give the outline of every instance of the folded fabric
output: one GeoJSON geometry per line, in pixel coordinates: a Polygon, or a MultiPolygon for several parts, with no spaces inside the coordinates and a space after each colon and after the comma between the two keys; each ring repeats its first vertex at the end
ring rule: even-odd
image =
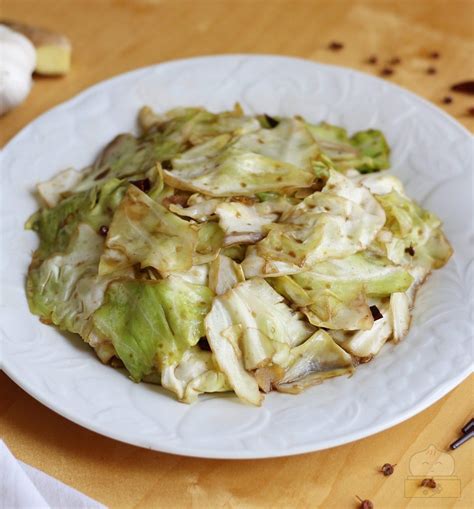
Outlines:
{"type": "Polygon", "coordinates": [[[17,460],[12,454],[4,442],[0,439],[0,509],[102,509],[106,507],[101,504],[37,469],[17,460]]]}

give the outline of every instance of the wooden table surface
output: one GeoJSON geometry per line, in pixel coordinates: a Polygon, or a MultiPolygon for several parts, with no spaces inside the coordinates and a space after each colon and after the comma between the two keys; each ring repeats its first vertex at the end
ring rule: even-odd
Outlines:
{"type": "MultiPolygon", "coordinates": [[[[474,2],[457,0],[352,1],[348,0],[303,1],[279,0],[188,1],[180,0],[106,1],[78,0],[2,0],[0,16],[42,25],[66,33],[73,42],[73,69],[67,77],[59,79],[36,78],[33,90],[24,104],[0,120],[0,145],[4,145],[16,132],[41,113],[98,81],[138,67],[176,58],[219,53],[269,53],[299,56],[318,61],[343,65],[378,75],[387,60],[397,56],[401,60],[390,79],[441,106],[469,129],[474,131],[474,117],[467,114],[468,107],[474,107],[474,97],[449,93],[449,86],[457,81],[474,78],[473,44],[474,2]],[[344,48],[337,52],[326,49],[330,41],[344,42],[344,48]],[[364,62],[371,55],[377,55],[379,62],[376,66],[364,62]],[[454,102],[442,106],[441,99],[451,94],[454,102]],[[439,59],[429,58],[429,53],[439,52],[439,59]],[[435,67],[435,74],[427,74],[428,67],[435,67]]],[[[355,495],[372,500],[377,508],[434,507],[474,507],[472,484],[474,440],[452,453],[455,463],[455,478],[460,481],[461,497],[441,498],[411,498],[405,496],[405,482],[410,474],[408,465],[412,455],[433,445],[442,451],[455,438],[459,429],[472,415],[474,381],[473,376],[430,408],[396,427],[366,439],[330,450],[288,458],[250,461],[224,461],[187,458],[158,453],[123,444],[88,431],[60,417],[31,398],[4,375],[0,373],[0,435],[18,458],[43,470],[111,507],[159,507],[168,508],[249,507],[354,508],[358,506],[355,495]],[[396,463],[395,474],[385,478],[376,469],[385,462],[396,463]]]]}

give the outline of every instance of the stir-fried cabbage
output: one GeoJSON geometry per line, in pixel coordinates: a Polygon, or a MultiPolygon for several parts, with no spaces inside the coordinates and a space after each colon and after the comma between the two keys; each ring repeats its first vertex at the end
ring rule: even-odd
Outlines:
{"type": "Polygon", "coordinates": [[[197,343],[204,334],[204,319],[210,308],[212,297],[212,291],[204,286],[191,284],[176,276],[171,276],[165,279],[157,281],[149,281],[128,279],[115,281],[110,283],[105,294],[104,303],[93,315],[94,326],[102,336],[111,340],[118,355],[134,379],[138,381],[153,370],[179,361],[186,350],[197,343]]]}
{"type": "Polygon", "coordinates": [[[437,217],[409,199],[397,177],[376,172],[389,167],[389,148],[383,134],[375,128],[349,135],[343,127],[307,122],[299,116],[292,118],[245,115],[239,105],[229,112],[213,113],[201,108],[178,108],[159,114],[146,107],[139,112],[140,135],[121,134],[109,143],[91,166],[81,172],[70,168],[36,187],[41,207],[25,225],[39,234],[40,243],[32,258],[26,285],[29,308],[45,322],[81,336],[105,363],[125,368],[132,380],[159,384],[187,404],[197,400],[200,394],[232,391],[244,402],[259,406],[269,390],[295,393],[331,377],[351,374],[356,366],[372,359],[389,339],[398,342],[408,333],[417,290],[432,270],[442,267],[453,253],[437,217]]]}
{"type": "Polygon", "coordinates": [[[102,275],[124,267],[131,266],[138,263],[142,267],[153,267],[159,271],[179,271],[191,269],[198,240],[198,227],[178,217],[150,198],[146,194],[133,185],[129,185],[127,192],[115,213],[107,235],[105,249],[100,261],[99,270],[102,275]]]}
{"type": "Polygon", "coordinates": [[[352,358],[348,353],[338,346],[328,333],[323,330],[319,330],[299,346],[295,347],[291,350],[287,368],[283,376],[276,382],[275,386],[278,391],[283,392],[297,393],[307,387],[321,382],[325,379],[346,374],[350,374],[354,371],[352,358]]]}
{"type": "Polygon", "coordinates": [[[320,146],[321,150],[332,162],[337,169],[343,171],[350,169],[356,169],[362,173],[369,173],[385,169],[389,167],[389,158],[390,150],[382,131],[371,129],[355,133],[352,137],[349,137],[345,129],[322,122],[317,125],[311,124],[307,124],[310,131],[320,146]]]}
{"type": "Polygon", "coordinates": [[[118,205],[121,201],[126,191],[126,184],[116,179],[110,179],[100,189],[96,188],[73,194],[65,198],[52,208],[43,208],[30,217],[26,224],[26,228],[36,231],[40,239],[40,246],[34,254],[33,263],[39,263],[55,252],[62,252],[66,251],[78,229],[79,223],[87,223],[97,232],[101,226],[108,226],[118,205]]]}
{"type": "Polygon", "coordinates": [[[346,351],[352,355],[364,361],[370,360],[373,356],[377,354],[393,333],[393,321],[390,306],[386,303],[378,300],[376,306],[382,317],[375,321],[370,329],[366,330],[353,331],[339,330],[330,332],[335,341],[346,351]]]}
{"type": "Polygon", "coordinates": [[[216,295],[220,295],[225,293],[241,282],[245,280],[245,277],[241,265],[236,262],[229,257],[221,253],[214,261],[210,263],[209,272],[209,286],[216,295]]]}
{"type": "Polygon", "coordinates": [[[327,259],[344,257],[365,249],[375,238],[385,221],[385,213],[377,201],[365,187],[352,181],[334,170],[329,170],[329,177],[322,191],[310,195],[283,215],[280,221],[269,226],[267,236],[257,244],[257,253],[264,258],[295,264],[307,270],[316,263],[327,259]]]}
{"type": "Polygon", "coordinates": [[[98,275],[98,263],[104,242],[103,238],[85,223],[80,223],[77,228],[76,232],[66,252],[53,254],[37,267],[31,267],[28,275],[27,286],[27,292],[32,312],[41,316],[45,321],[49,321],[62,329],[80,334],[87,341],[91,329],[90,318],[93,313],[102,303],[107,286],[114,279],[131,276],[130,271],[118,271],[111,275],[103,276],[98,275]]]}
{"type": "Polygon", "coordinates": [[[161,385],[170,391],[175,393],[180,400],[186,403],[191,403],[197,400],[198,395],[204,393],[223,392],[231,390],[231,389],[223,372],[219,371],[211,352],[204,351],[197,347],[193,347],[186,350],[179,362],[165,366],[161,374],[161,385]]]}

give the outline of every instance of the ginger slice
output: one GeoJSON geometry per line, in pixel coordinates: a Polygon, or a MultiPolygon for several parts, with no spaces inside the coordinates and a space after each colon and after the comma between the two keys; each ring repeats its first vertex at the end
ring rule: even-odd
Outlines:
{"type": "Polygon", "coordinates": [[[22,34],[28,38],[33,44],[36,50],[36,63],[35,72],[44,75],[65,75],[70,69],[72,48],[69,39],[65,36],[40,27],[37,27],[14,21],[7,21],[3,20],[1,23],[22,34]]]}

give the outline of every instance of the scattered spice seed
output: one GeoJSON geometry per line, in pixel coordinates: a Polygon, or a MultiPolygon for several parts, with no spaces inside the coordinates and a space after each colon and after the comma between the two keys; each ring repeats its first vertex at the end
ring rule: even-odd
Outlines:
{"type": "Polygon", "coordinates": [[[426,73],[430,75],[436,74],[437,73],[437,69],[434,67],[429,67],[426,69],[426,73]]]}
{"type": "Polygon", "coordinates": [[[99,234],[104,237],[108,235],[107,234],[109,229],[106,225],[101,225],[99,229],[99,234]]]}
{"type": "Polygon", "coordinates": [[[467,114],[470,116],[474,116],[474,107],[470,107],[469,109],[468,107],[467,114]]]}
{"type": "Polygon", "coordinates": [[[429,58],[434,59],[438,59],[440,57],[440,53],[438,51],[434,51],[429,54],[429,58]]]}
{"type": "Polygon", "coordinates": [[[389,476],[393,474],[394,470],[394,466],[397,466],[387,463],[382,466],[381,471],[382,472],[384,476],[389,476]]]}
{"type": "Polygon", "coordinates": [[[466,94],[470,95],[474,95],[474,80],[470,80],[458,83],[451,86],[452,91],[466,94]]]}
{"type": "Polygon", "coordinates": [[[453,100],[451,96],[445,96],[442,100],[443,104],[449,104],[453,102],[453,100]]]}
{"type": "Polygon", "coordinates": [[[148,192],[151,188],[151,184],[150,179],[147,178],[143,179],[137,180],[129,182],[144,192],[148,192]]]}
{"type": "Polygon", "coordinates": [[[366,499],[363,500],[358,496],[355,497],[360,501],[360,509],[374,509],[374,505],[370,500],[366,499]]]}
{"type": "Polygon", "coordinates": [[[366,62],[371,65],[376,65],[378,63],[378,59],[377,56],[373,55],[369,57],[366,62]]]}
{"type": "Polygon", "coordinates": [[[432,478],[426,478],[421,482],[421,486],[433,489],[436,488],[436,481],[432,478]]]}
{"type": "Polygon", "coordinates": [[[373,317],[374,321],[376,321],[383,318],[383,316],[382,314],[376,305],[372,305],[371,307],[370,305],[370,310],[373,317]]]}
{"type": "Polygon", "coordinates": [[[415,251],[413,247],[411,246],[410,246],[405,249],[405,252],[411,256],[414,256],[415,255],[415,251]]]}
{"type": "Polygon", "coordinates": [[[169,207],[170,204],[176,204],[185,207],[187,203],[189,197],[189,193],[181,193],[179,192],[171,196],[166,197],[162,202],[162,206],[169,207]]]}
{"type": "Polygon", "coordinates": [[[266,114],[264,114],[264,116],[267,122],[270,127],[271,128],[272,128],[276,127],[279,123],[279,121],[270,116],[266,114]]]}
{"type": "Polygon", "coordinates": [[[391,76],[394,72],[394,70],[388,67],[384,67],[380,72],[380,75],[383,76],[391,76]]]}
{"type": "Polygon", "coordinates": [[[332,51],[339,51],[343,49],[344,48],[344,44],[340,42],[336,41],[332,41],[328,46],[328,50],[329,49],[332,51]]]}
{"type": "Polygon", "coordinates": [[[392,57],[394,58],[390,59],[388,63],[391,65],[397,65],[401,63],[401,59],[398,57],[392,57]]]}
{"type": "Polygon", "coordinates": [[[203,337],[199,339],[198,344],[199,348],[202,350],[207,351],[211,351],[210,345],[209,344],[207,338],[203,337]]]}
{"type": "Polygon", "coordinates": [[[115,368],[123,368],[124,366],[123,362],[119,358],[114,356],[110,361],[110,365],[115,368]]]}

